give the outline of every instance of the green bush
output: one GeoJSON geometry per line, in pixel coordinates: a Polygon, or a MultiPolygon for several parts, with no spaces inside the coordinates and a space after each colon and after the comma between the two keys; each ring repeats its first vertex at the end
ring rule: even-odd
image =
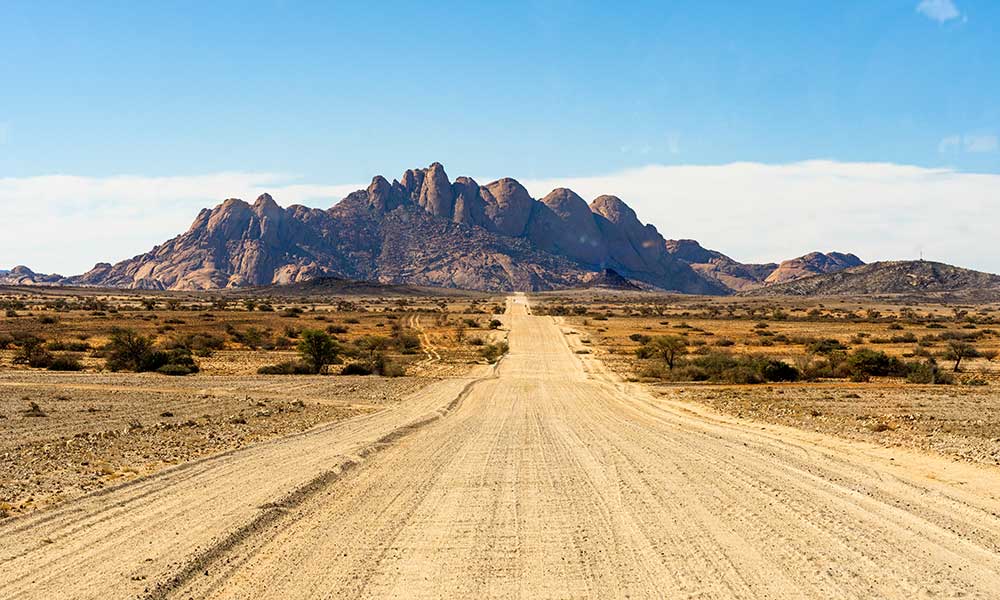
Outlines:
{"type": "Polygon", "coordinates": [[[907,382],[917,384],[944,384],[946,385],[954,383],[954,377],[946,371],[941,369],[932,359],[925,362],[913,362],[908,365],[907,382]]]}
{"type": "Polygon", "coordinates": [[[806,350],[812,354],[828,355],[838,351],[848,350],[846,346],[838,340],[830,338],[816,341],[808,344],[806,350]]]}
{"type": "Polygon", "coordinates": [[[639,374],[645,377],[655,377],[677,381],[709,381],[719,383],[744,384],[753,384],[771,382],[797,381],[801,376],[801,372],[795,367],[783,361],[762,355],[741,355],[712,351],[676,363],[672,370],[663,362],[646,364],[639,374]]]}
{"type": "Polygon", "coordinates": [[[311,366],[298,361],[287,361],[278,364],[265,366],[258,369],[258,374],[267,375],[305,375],[314,373],[311,366]]]}
{"type": "Polygon", "coordinates": [[[341,375],[369,375],[373,374],[373,370],[370,365],[360,362],[351,362],[344,366],[341,372],[341,375]]]}
{"type": "Polygon", "coordinates": [[[479,352],[482,357],[491,363],[495,363],[510,350],[507,342],[499,342],[494,344],[488,344],[482,347],[479,352]]]}
{"type": "Polygon", "coordinates": [[[899,359],[883,352],[869,349],[859,349],[850,354],[847,358],[847,364],[848,372],[852,380],[859,381],[864,381],[874,376],[905,376],[909,373],[906,365],[899,359]]]}
{"type": "Polygon", "coordinates": [[[141,335],[132,330],[116,328],[111,332],[111,339],[105,350],[107,357],[106,366],[113,371],[158,372],[171,375],[185,375],[198,372],[199,368],[193,357],[191,349],[185,346],[169,347],[165,349],[157,349],[151,337],[141,335]]]}
{"type": "Polygon", "coordinates": [[[174,376],[185,376],[197,372],[198,370],[197,366],[190,366],[179,364],[166,364],[156,369],[156,372],[163,375],[174,376]]]}
{"type": "Polygon", "coordinates": [[[23,364],[33,368],[48,368],[52,363],[54,359],[53,355],[45,348],[45,340],[32,335],[27,334],[15,338],[18,349],[13,358],[13,364],[23,364]]]}
{"type": "Polygon", "coordinates": [[[83,367],[79,360],[75,357],[68,355],[61,355],[53,358],[52,362],[46,367],[51,371],[81,371],[83,367]]]}
{"type": "Polygon", "coordinates": [[[308,329],[301,332],[298,350],[303,362],[312,367],[313,373],[318,374],[328,365],[336,362],[342,350],[341,346],[328,334],[324,331],[308,329]]]}

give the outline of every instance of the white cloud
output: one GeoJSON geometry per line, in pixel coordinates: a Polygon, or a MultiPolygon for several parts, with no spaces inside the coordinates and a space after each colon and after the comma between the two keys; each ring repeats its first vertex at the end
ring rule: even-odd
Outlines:
{"type": "Polygon", "coordinates": [[[300,204],[327,207],[363,185],[316,185],[296,183],[296,178],[281,174],[228,172],[207,175],[163,177],[117,176],[104,178],[58,175],[18,178],[0,178],[0,212],[3,216],[3,233],[0,237],[0,268],[9,268],[17,264],[25,264],[38,272],[81,273],[100,261],[116,261],[147,251],[152,247],[186,230],[201,208],[215,206],[227,198],[238,197],[251,202],[262,193],[269,192],[280,205],[300,204]]]}
{"type": "Polygon", "coordinates": [[[995,251],[995,223],[1000,222],[1000,175],[960,173],[949,169],[933,169],[885,163],[845,163],[829,161],[810,161],[779,165],[737,163],[715,166],[649,166],[603,176],[556,178],[523,182],[532,194],[539,198],[555,187],[570,187],[588,200],[602,194],[616,194],[632,206],[644,222],[653,223],[666,238],[694,238],[741,261],[768,262],[793,257],[814,250],[853,251],[866,261],[917,258],[922,249],[926,258],[1000,273],[1000,258],[995,251]]]}
{"type": "Polygon", "coordinates": [[[943,23],[958,18],[961,14],[953,0],[923,0],[917,5],[916,10],[931,19],[943,23]]]}
{"type": "Polygon", "coordinates": [[[967,134],[963,136],[957,135],[953,135],[943,138],[938,145],[938,151],[941,153],[949,153],[963,151],[967,153],[984,153],[993,152],[998,150],[998,136],[991,134],[967,134]]]}
{"type": "MultiPolygon", "coordinates": [[[[926,258],[1000,273],[994,224],[1000,221],[1000,175],[968,173],[895,164],[812,161],[787,164],[736,163],[714,166],[649,166],[598,176],[521,180],[536,198],[560,186],[572,188],[588,200],[602,194],[615,194],[630,204],[644,222],[653,223],[666,238],[694,238],[739,260],[764,262],[793,257],[814,250],[852,251],[867,260],[916,258],[922,249],[926,258]]],[[[0,214],[4,215],[0,240],[0,269],[24,263],[40,272],[80,273],[99,261],[114,261],[138,254],[186,230],[200,209],[234,196],[251,201],[266,190],[282,205],[298,203],[325,208],[362,185],[305,184],[276,173],[221,173],[201,176],[156,178],[125,176],[105,178],[58,176],[0,179],[0,214]]]]}

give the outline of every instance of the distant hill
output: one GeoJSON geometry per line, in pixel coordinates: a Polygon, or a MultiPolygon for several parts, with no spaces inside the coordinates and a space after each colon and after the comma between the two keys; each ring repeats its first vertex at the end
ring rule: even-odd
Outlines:
{"type": "Polygon", "coordinates": [[[29,268],[23,265],[19,265],[9,270],[0,270],[0,285],[10,285],[14,286],[25,285],[55,285],[63,283],[66,278],[58,274],[42,274],[36,273],[29,268]]]}
{"type": "Polygon", "coordinates": [[[866,264],[855,255],[836,252],[823,253],[813,252],[800,257],[784,261],[764,280],[767,285],[783,283],[819,274],[830,273],[866,264]]]}
{"type": "Polygon", "coordinates": [[[717,251],[703,248],[697,241],[688,239],[667,240],[666,245],[668,253],[692,267],[697,272],[704,277],[716,280],[731,290],[740,291],[760,286],[768,276],[779,266],[775,263],[759,264],[747,264],[741,263],[717,251]]]}
{"type": "Polygon", "coordinates": [[[820,296],[899,295],[947,295],[972,298],[1000,298],[1000,276],[929,261],[887,261],[873,263],[849,268],[831,273],[816,275],[781,284],[770,285],[744,292],[740,295],[762,296],[767,295],[820,296]]]}
{"type": "Polygon", "coordinates": [[[779,263],[749,264],[741,263],[717,251],[703,248],[695,239],[666,240],[667,251],[675,258],[686,263],[701,275],[718,281],[734,292],[746,291],[770,284],[786,282],[818,274],[831,272],[864,264],[856,255],[836,252],[825,253],[815,252],[779,263]]]}

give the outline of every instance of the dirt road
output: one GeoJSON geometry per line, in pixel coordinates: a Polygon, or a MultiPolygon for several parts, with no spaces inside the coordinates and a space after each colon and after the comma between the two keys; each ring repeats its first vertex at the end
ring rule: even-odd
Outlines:
{"type": "Polygon", "coordinates": [[[115,598],[119,597],[240,598],[437,598],[521,597],[876,598],[1000,597],[1000,474],[995,470],[865,446],[816,434],[693,412],[606,377],[597,364],[574,354],[559,326],[549,318],[528,316],[520,296],[508,306],[511,352],[494,373],[479,373],[480,379],[442,381],[395,408],[193,464],[0,526],[0,598],[115,598]]]}

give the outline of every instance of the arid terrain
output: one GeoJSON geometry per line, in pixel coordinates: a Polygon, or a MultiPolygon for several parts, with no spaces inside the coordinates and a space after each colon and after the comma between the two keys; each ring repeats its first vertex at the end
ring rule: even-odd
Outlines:
{"type": "Polygon", "coordinates": [[[121,295],[102,299],[116,309],[75,306],[84,299],[22,294],[0,334],[37,334],[62,349],[74,339],[91,348],[53,351],[79,353],[84,370],[65,374],[13,363],[20,348],[13,339],[0,364],[0,450],[3,454],[0,595],[5,598],[616,597],[928,598],[995,597],[1000,585],[1000,395],[996,394],[997,307],[882,301],[686,297],[634,292],[580,291],[528,297],[273,299],[273,311],[248,310],[243,300],[171,295],[121,295]],[[417,336],[420,345],[387,344],[385,360],[405,367],[396,377],[337,375],[358,357],[350,353],[324,375],[257,375],[257,368],[295,359],[295,338],[314,326],[329,327],[344,348],[359,348],[380,330],[395,341],[417,336]],[[180,335],[217,335],[224,343],[197,357],[200,372],[185,377],[106,371],[108,331],[114,321],[170,345],[180,335]],[[641,351],[661,337],[680,337],[675,365],[641,351]],[[271,331],[267,342],[252,350],[239,341],[249,327],[271,331]],[[959,341],[974,348],[955,373],[946,355],[959,341]],[[868,373],[858,356],[885,360],[889,374],[868,373]],[[493,365],[486,347],[508,340],[510,352],[493,365]],[[940,384],[913,383],[929,373],[940,384]],[[779,379],[749,383],[761,373],[779,379]]]}

